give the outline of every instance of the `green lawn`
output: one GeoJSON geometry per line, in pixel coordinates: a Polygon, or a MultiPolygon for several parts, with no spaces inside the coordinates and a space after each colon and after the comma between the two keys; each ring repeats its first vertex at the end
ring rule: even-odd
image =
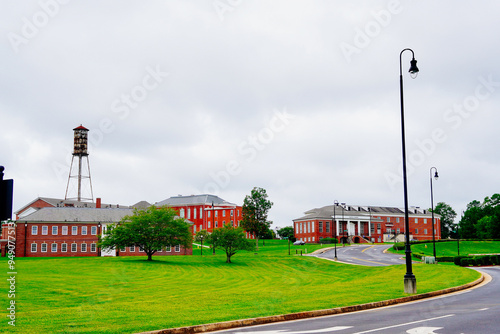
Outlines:
{"type": "MultiPolygon", "coordinates": [[[[460,255],[465,256],[472,254],[483,254],[500,253],[500,241],[460,241],[460,255]]],[[[456,256],[458,255],[457,251],[458,249],[456,241],[451,241],[447,242],[436,242],[436,257],[445,256],[456,256]]],[[[433,244],[431,240],[429,243],[415,244],[411,245],[412,252],[417,253],[422,253],[427,256],[433,256],[433,244]]],[[[398,251],[397,253],[404,254],[404,251],[398,251]]]]}
{"type": "MultiPolygon", "coordinates": [[[[232,259],[235,263],[225,264],[225,254],[219,252],[213,257],[206,249],[202,257],[198,248],[193,256],[162,257],[153,255],[153,262],[145,261],[146,257],[70,258],[17,258],[16,263],[16,328],[9,327],[6,316],[0,324],[0,332],[39,333],[63,332],[94,333],[127,333],[238,319],[344,306],[388,299],[404,296],[403,287],[404,265],[385,267],[364,267],[342,264],[305,256],[288,256],[287,243],[279,241],[267,241],[257,254],[253,252],[238,253],[232,259]]],[[[418,265],[413,266],[417,281],[418,292],[422,293],[459,285],[472,281],[480,276],[477,272],[456,266],[430,265],[418,265]]],[[[318,245],[291,246],[292,255],[297,250],[310,251],[322,247],[318,245]]],[[[3,283],[0,292],[3,296],[7,296],[8,286],[3,283]]],[[[3,297],[2,309],[6,311],[8,299],[3,297]]],[[[4,272],[8,272],[6,260],[1,260],[4,272]]]]}

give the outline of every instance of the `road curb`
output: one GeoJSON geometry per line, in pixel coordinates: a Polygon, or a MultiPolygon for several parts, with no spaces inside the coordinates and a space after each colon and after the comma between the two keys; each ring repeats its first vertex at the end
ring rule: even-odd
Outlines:
{"type": "Polygon", "coordinates": [[[394,299],[377,302],[363,304],[329,309],[302,312],[280,315],[254,318],[207,324],[184,327],[158,330],[139,333],[142,334],[187,334],[202,333],[258,325],[266,324],[285,321],[304,319],[353,312],[394,305],[434,297],[459,291],[468,289],[478,285],[486,279],[482,272],[481,277],[475,281],[464,285],[437,291],[394,299]]]}

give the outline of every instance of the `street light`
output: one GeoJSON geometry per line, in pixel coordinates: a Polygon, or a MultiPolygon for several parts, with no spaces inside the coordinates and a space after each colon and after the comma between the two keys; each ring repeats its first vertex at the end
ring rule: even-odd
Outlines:
{"type": "Polygon", "coordinates": [[[413,50],[407,48],[400,51],[400,90],[401,112],[402,143],[402,154],[403,176],[404,194],[405,216],[405,235],[406,241],[405,246],[406,268],[407,271],[404,277],[404,293],[416,293],[416,278],[412,271],[412,264],[410,240],[409,225],[408,200],[407,182],[406,161],[405,133],[404,120],[403,86],[402,65],[402,54],[406,51],[411,51],[412,55],[412,59],[410,62],[410,67],[409,72],[412,78],[415,78],[419,71],[416,64],[417,62],[415,59],[413,50]]]}
{"type": "Polygon", "coordinates": [[[335,223],[335,238],[334,236],[335,242],[335,246],[334,244],[335,249],[335,253],[334,260],[337,261],[337,250],[336,246],[337,242],[337,235],[336,230],[337,232],[336,223],[336,206],[338,206],[339,202],[336,200],[334,200],[334,208],[333,206],[334,212],[334,219],[332,222],[332,234],[333,236],[334,226],[335,223]]]}
{"type": "Polygon", "coordinates": [[[430,170],[430,181],[431,199],[431,203],[432,223],[432,228],[433,248],[433,254],[435,261],[436,259],[436,255],[435,236],[435,226],[434,216],[433,197],[433,183],[432,181],[433,177],[432,172],[433,168],[435,170],[434,177],[435,180],[438,180],[439,176],[436,167],[431,167],[430,170]]]}

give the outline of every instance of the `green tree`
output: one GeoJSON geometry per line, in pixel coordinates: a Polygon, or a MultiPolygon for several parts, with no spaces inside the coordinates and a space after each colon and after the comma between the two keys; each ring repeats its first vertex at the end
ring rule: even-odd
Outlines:
{"type": "Polygon", "coordinates": [[[254,245],[250,240],[246,239],[244,230],[240,227],[236,228],[229,224],[227,224],[221,228],[214,229],[210,237],[213,247],[221,248],[225,251],[226,255],[226,263],[231,263],[231,257],[236,254],[240,250],[246,250],[250,251],[254,249],[254,245]]]}
{"type": "Polygon", "coordinates": [[[293,238],[294,236],[294,228],[291,226],[286,226],[288,227],[284,227],[278,230],[277,232],[280,238],[285,239],[293,238]]]}
{"type": "Polygon", "coordinates": [[[243,217],[240,225],[247,231],[255,235],[256,241],[256,248],[258,251],[258,240],[262,232],[269,228],[272,222],[268,220],[268,212],[274,203],[268,200],[268,196],[265,189],[256,187],[251,190],[251,195],[247,195],[244,200],[242,211],[243,217]]]}
{"type": "Polygon", "coordinates": [[[152,261],[152,255],[163,248],[169,246],[181,245],[185,248],[190,248],[192,244],[192,235],[190,229],[190,225],[183,219],[176,216],[176,212],[171,208],[167,207],[158,207],[152,206],[146,209],[135,209],[133,215],[124,217],[120,222],[111,226],[99,241],[99,246],[105,249],[135,246],[146,253],[148,257],[148,261],[152,261]]]}
{"type": "Polygon", "coordinates": [[[443,202],[439,202],[434,209],[434,213],[441,215],[441,238],[446,239],[450,237],[451,233],[455,228],[454,220],[457,214],[456,213],[451,206],[443,202]]]}
{"type": "Polygon", "coordinates": [[[210,233],[206,230],[201,230],[197,232],[195,236],[195,241],[200,242],[201,244],[201,256],[203,253],[203,241],[207,241],[209,239],[210,233]]]}

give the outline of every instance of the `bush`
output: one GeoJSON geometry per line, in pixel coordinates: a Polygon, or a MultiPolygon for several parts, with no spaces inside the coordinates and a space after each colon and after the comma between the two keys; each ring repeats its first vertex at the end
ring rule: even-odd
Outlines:
{"type": "Polygon", "coordinates": [[[492,265],[500,265],[500,256],[498,255],[490,255],[490,261],[492,265]]]}
{"type": "Polygon", "coordinates": [[[454,258],[456,257],[450,256],[444,256],[440,257],[437,257],[437,261],[440,262],[454,262],[454,258]]]}
{"type": "Polygon", "coordinates": [[[398,242],[393,245],[393,249],[397,251],[402,250],[406,249],[405,248],[405,243],[403,242],[398,242]]]}
{"type": "Polygon", "coordinates": [[[460,266],[462,265],[461,260],[469,257],[465,256],[456,256],[452,259],[454,259],[453,261],[455,265],[459,265],[460,266]]]}
{"type": "Polygon", "coordinates": [[[337,239],[335,238],[324,238],[319,241],[323,244],[333,244],[338,243],[337,239]]]}
{"type": "Polygon", "coordinates": [[[467,267],[471,265],[474,266],[476,265],[476,262],[474,258],[466,257],[465,257],[461,259],[460,264],[462,266],[467,267]]]}

